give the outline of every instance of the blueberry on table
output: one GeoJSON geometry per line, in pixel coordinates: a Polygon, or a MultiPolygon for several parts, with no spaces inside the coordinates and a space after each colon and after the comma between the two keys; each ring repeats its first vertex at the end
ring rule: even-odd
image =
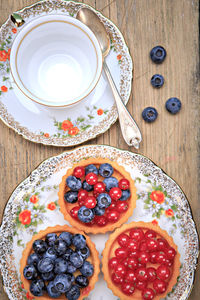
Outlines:
{"type": "Polygon", "coordinates": [[[37,275],[37,271],[34,265],[28,265],[24,268],[23,273],[25,278],[29,280],[36,279],[38,274],[37,275]]]}
{"type": "Polygon", "coordinates": [[[99,168],[99,174],[103,177],[107,178],[111,176],[112,176],[113,172],[114,172],[113,168],[110,164],[106,163],[102,164],[101,164],[99,168]]]}
{"type": "Polygon", "coordinates": [[[71,233],[67,232],[63,232],[59,235],[59,239],[60,239],[64,240],[67,246],[70,246],[72,242],[72,239],[73,235],[71,233]]]}
{"type": "Polygon", "coordinates": [[[88,258],[90,254],[90,251],[88,247],[87,246],[77,251],[78,254],[82,256],[84,260],[88,258]]]}
{"type": "Polygon", "coordinates": [[[80,188],[81,190],[82,184],[80,179],[75,177],[76,176],[70,176],[66,179],[66,183],[69,188],[73,191],[78,191],[80,188]]]}
{"type": "Polygon", "coordinates": [[[38,296],[38,297],[42,296],[45,289],[45,284],[43,280],[42,279],[39,279],[32,281],[30,287],[30,291],[34,296],[38,296]]]}
{"type": "Polygon", "coordinates": [[[68,300],[77,300],[80,296],[80,288],[76,285],[72,285],[72,286],[69,291],[66,292],[65,295],[68,300]]]}
{"type": "Polygon", "coordinates": [[[53,281],[50,281],[48,285],[47,286],[47,292],[49,296],[49,297],[53,298],[57,298],[61,296],[61,295],[60,291],[59,293],[55,286],[53,281]]]}
{"type": "Polygon", "coordinates": [[[57,275],[54,280],[54,285],[56,289],[57,290],[59,291],[57,292],[64,293],[70,289],[72,285],[72,283],[74,280],[74,276],[70,274],[59,274],[61,275],[57,275]]]}
{"type": "Polygon", "coordinates": [[[126,201],[131,195],[130,190],[128,189],[126,190],[122,190],[122,195],[120,199],[118,200],[122,201],[126,201]]]}
{"type": "Polygon", "coordinates": [[[153,62],[157,64],[159,64],[163,62],[166,56],[166,50],[161,46],[157,46],[153,48],[150,52],[150,56],[153,62]]]}
{"type": "Polygon", "coordinates": [[[181,106],[181,101],[177,98],[175,97],[171,97],[173,98],[169,98],[166,102],[165,106],[168,111],[172,114],[175,114],[179,112],[180,111],[182,104],[181,106]]]}
{"type": "Polygon", "coordinates": [[[75,266],[73,267],[80,268],[82,266],[84,261],[82,256],[76,252],[74,253],[70,256],[70,262],[75,266]]]}
{"type": "Polygon", "coordinates": [[[90,263],[91,262],[85,261],[80,269],[80,271],[82,274],[83,275],[87,277],[88,277],[92,276],[94,272],[94,268],[92,264],[90,263]]]}
{"type": "Polygon", "coordinates": [[[75,279],[76,284],[82,288],[87,287],[89,283],[89,282],[87,278],[88,277],[86,277],[82,275],[78,275],[75,279]]]}
{"type": "Polygon", "coordinates": [[[102,193],[98,195],[97,200],[97,206],[100,208],[105,208],[109,207],[112,201],[111,202],[111,198],[108,194],[104,193],[102,193]]]}
{"type": "Polygon", "coordinates": [[[78,216],[79,220],[83,222],[84,223],[88,223],[92,221],[94,217],[94,211],[93,213],[92,209],[87,208],[86,206],[82,206],[78,211],[78,216]]]}
{"type": "Polygon", "coordinates": [[[142,116],[145,121],[150,123],[155,121],[158,115],[157,110],[155,108],[151,107],[148,107],[144,109],[142,113],[142,116]]]}
{"type": "Polygon", "coordinates": [[[48,233],[50,234],[47,234],[45,238],[45,242],[46,242],[48,246],[54,246],[54,244],[58,237],[57,238],[57,234],[53,233],[48,233]]]}
{"type": "Polygon", "coordinates": [[[164,83],[164,79],[162,75],[158,74],[154,74],[156,75],[153,75],[151,79],[151,83],[153,87],[158,88],[162,87],[164,83]]]}
{"type": "Polygon", "coordinates": [[[52,271],[54,267],[54,263],[50,258],[46,257],[44,258],[43,258],[38,262],[37,267],[38,271],[41,273],[51,272],[52,271]]]}
{"type": "Polygon", "coordinates": [[[41,240],[38,240],[34,241],[33,246],[33,250],[36,252],[34,253],[40,254],[44,254],[42,253],[46,252],[47,248],[47,245],[45,241],[41,240]]]}
{"type": "Polygon", "coordinates": [[[86,240],[85,236],[84,236],[80,234],[75,234],[73,237],[72,242],[74,246],[75,246],[77,250],[82,249],[86,247],[86,240]]]}
{"type": "Polygon", "coordinates": [[[78,192],[76,191],[68,191],[68,192],[64,194],[64,198],[66,202],[71,203],[76,203],[78,199],[78,192]]]}
{"type": "Polygon", "coordinates": [[[89,173],[93,173],[97,175],[98,175],[98,170],[96,166],[92,164],[91,164],[85,167],[85,175],[87,175],[89,173]]]}
{"type": "Polygon", "coordinates": [[[108,177],[110,178],[105,178],[103,181],[103,182],[106,186],[106,191],[109,192],[111,188],[116,187],[118,187],[118,180],[114,177],[108,177]]]}
{"type": "Polygon", "coordinates": [[[54,272],[57,274],[61,274],[66,272],[67,270],[68,262],[62,258],[60,257],[61,258],[57,258],[55,261],[54,272]]]}

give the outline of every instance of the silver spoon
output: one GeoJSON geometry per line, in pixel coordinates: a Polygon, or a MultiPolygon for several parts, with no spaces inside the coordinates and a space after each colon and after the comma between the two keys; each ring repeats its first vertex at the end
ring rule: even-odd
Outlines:
{"type": "Polygon", "coordinates": [[[109,83],[111,87],[112,91],[114,97],[116,102],[121,129],[124,139],[129,146],[133,146],[137,149],[139,148],[139,144],[142,139],[141,133],[136,123],[133,118],[128,111],[121,98],[108,67],[106,63],[105,58],[108,54],[110,50],[110,39],[105,27],[95,12],[90,9],[86,8],[81,8],[78,12],[76,18],[79,20],[91,29],[99,42],[102,51],[103,59],[103,67],[109,83]]]}

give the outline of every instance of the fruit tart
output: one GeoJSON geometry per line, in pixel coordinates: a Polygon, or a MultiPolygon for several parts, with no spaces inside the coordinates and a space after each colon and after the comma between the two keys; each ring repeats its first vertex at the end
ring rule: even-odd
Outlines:
{"type": "Polygon", "coordinates": [[[34,235],[31,241],[27,243],[25,250],[23,251],[22,258],[20,262],[20,271],[22,283],[23,283],[26,290],[30,292],[34,299],[47,300],[55,298],[73,300],[82,299],[87,296],[94,287],[95,284],[98,279],[100,261],[99,260],[98,253],[92,241],[84,233],[66,225],[62,226],[49,227],[45,230],[39,232],[38,234],[34,235]]]}
{"type": "Polygon", "coordinates": [[[63,177],[58,191],[60,209],[63,214],[65,219],[73,226],[79,228],[85,232],[96,233],[104,233],[108,231],[111,231],[123,224],[131,216],[136,205],[136,189],[133,180],[128,172],[120,165],[108,159],[96,158],[89,158],[81,161],[74,165],[63,177]]]}
{"type": "Polygon", "coordinates": [[[118,296],[121,300],[134,299],[157,300],[165,297],[172,289],[176,283],[180,268],[180,255],[175,244],[172,239],[165,230],[162,230],[159,226],[144,222],[132,222],[132,223],[124,225],[111,234],[103,252],[102,267],[103,273],[108,286],[116,296],[118,296]]]}

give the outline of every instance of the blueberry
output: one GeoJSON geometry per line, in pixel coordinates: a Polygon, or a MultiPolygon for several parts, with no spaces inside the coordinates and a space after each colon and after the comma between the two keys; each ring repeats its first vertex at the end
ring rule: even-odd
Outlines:
{"type": "Polygon", "coordinates": [[[41,240],[38,240],[34,241],[33,246],[33,250],[36,252],[34,253],[40,254],[44,254],[42,253],[46,252],[47,248],[47,245],[45,241],[41,240]]]}
{"type": "Polygon", "coordinates": [[[122,195],[120,199],[118,200],[123,201],[124,201],[128,199],[131,195],[130,190],[128,189],[126,190],[122,190],[122,195]]]}
{"type": "Polygon", "coordinates": [[[54,279],[55,277],[55,275],[53,271],[49,272],[43,273],[40,274],[41,279],[43,279],[45,281],[50,281],[54,279]]]}
{"type": "Polygon", "coordinates": [[[181,102],[178,98],[172,97],[173,98],[169,98],[166,102],[165,106],[168,111],[172,114],[175,114],[179,112],[181,108],[181,102]]]}
{"type": "Polygon", "coordinates": [[[57,234],[54,233],[50,233],[46,235],[45,241],[47,244],[47,245],[51,247],[55,245],[54,244],[58,237],[57,238],[57,234]]]}
{"type": "Polygon", "coordinates": [[[69,260],[67,266],[67,271],[65,272],[73,274],[77,269],[69,260]]]}
{"type": "Polygon", "coordinates": [[[156,74],[154,75],[153,75],[151,79],[151,83],[153,87],[158,88],[162,87],[164,83],[164,79],[162,75],[156,74]]]}
{"type": "Polygon", "coordinates": [[[104,193],[102,193],[98,195],[97,200],[97,206],[100,208],[105,208],[109,207],[112,201],[111,202],[111,198],[108,194],[104,193]]]}
{"type": "Polygon", "coordinates": [[[61,275],[57,275],[54,280],[54,284],[55,288],[59,291],[58,292],[64,293],[70,289],[72,285],[72,283],[74,280],[74,276],[70,274],[59,274],[61,275]]]}
{"type": "Polygon", "coordinates": [[[64,254],[65,254],[66,250],[67,250],[67,246],[66,242],[62,239],[57,239],[55,243],[55,249],[58,255],[61,256],[64,254]]]}
{"type": "Polygon", "coordinates": [[[83,257],[84,260],[88,258],[90,254],[90,251],[88,247],[87,246],[85,247],[84,248],[77,251],[78,254],[83,257]]]}
{"type": "Polygon", "coordinates": [[[42,279],[39,279],[32,281],[30,287],[30,292],[35,296],[42,296],[45,289],[45,284],[43,280],[42,279]]]}
{"type": "Polygon", "coordinates": [[[111,188],[116,187],[118,187],[118,180],[114,177],[109,177],[111,178],[107,178],[103,180],[103,182],[106,186],[106,191],[109,192],[111,188]]]}
{"type": "Polygon", "coordinates": [[[82,275],[78,275],[75,279],[75,281],[78,285],[79,286],[82,288],[87,287],[89,283],[88,279],[86,279],[88,278],[82,275]]]}
{"type": "Polygon", "coordinates": [[[64,198],[66,202],[70,203],[74,203],[77,202],[78,198],[78,192],[74,191],[68,191],[68,192],[64,194],[64,198]]]}
{"type": "Polygon", "coordinates": [[[99,168],[99,173],[102,177],[106,177],[107,178],[111,176],[112,176],[113,172],[114,172],[113,167],[109,164],[107,163],[103,163],[105,164],[101,164],[99,168]]]}
{"type": "Polygon", "coordinates": [[[76,252],[74,253],[70,256],[70,261],[76,268],[80,268],[83,264],[84,261],[82,256],[80,255],[76,252]]]}
{"type": "Polygon", "coordinates": [[[37,265],[38,261],[42,258],[38,255],[39,254],[33,253],[29,255],[28,258],[27,263],[28,261],[28,265],[37,265]]]}
{"type": "Polygon", "coordinates": [[[51,272],[52,271],[54,267],[54,263],[51,259],[46,257],[47,258],[43,258],[38,262],[37,267],[38,271],[41,273],[51,272]]]}
{"type": "Polygon", "coordinates": [[[100,208],[100,207],[96,205],[96,206],[93,210],[94,214],[100,216],[104,215],[105,211],[105,209],[104,208],[100,208]]]}
{"type": "Polygon", "coordinates": [[[70,255],[74,252],[71,248],[67,248],[69,249],[66,249],[66,251],[62,256],[63,259],[68,260],[69,260],[70,255]]]}
{"type": "Polygon", "coordinates": [[[88,277],[92,276],[94,272],[94,268],[92,264],[90,263],[91,262],[85,261],[80,269],[80,271],[82,274],[83,275],[87,277],[88,277]]]}
{"type": "Polygon", "coordinates": [[[56,251],[53,247],[49,247],[45,253],[44,252],[43,258],[50,258],[51,260],[55,260],[57,257],[57,252],[56,251]]]}
{"type": "Polygon", "coordinates": [[[157,110],[155,108],[151,107],[148,107],[144,109],[142,113],[142,116],[145,121],[150,123],[155,121],[158,115],[157,110]]]}
{"type": "Polygon", "coordinates": [[[67,270],[67,268],[68,262],[62,258],[57,258],[55,261],[54,272],[57,274],[61,274],[66,272],[67,270]]]}
{"type": "Polygon", "coordinates": [[[57,289],[56,289],[53,281],[50,281],[48,285],[47,286],[47,292],[49,296],[49,297],[54,298],[59,298],[61,296],[61,292],[58,292],[57,289]]]}
{"type": "Polygon", "coordinates": [[[75,246],[77,250],[82,249],[86,247],[86,239],[84,235],[80,234],[75,234],[73,237],[72,242],[74,246],[75,246]]]}
{"type": "Polygon", "coordinates": [[[153,48],[150,52],[150,56],[153,62],[157,64],[159,64],[163,62],[166,56],[166,50],[161,46],[157,46],[153,48]]]}
{"type": "Polygon", "coordinates": [[[69,291],[65,293],[66,298],[69,300],[77,300],[80,296],[80,288],[76,285],[72,285],[69,291]]]}
{"type": "Polygon", "coordinates": [[[94,217],[94,213],[93,213],[92,209],[87,208],[84,206],[82,206],[78,211],[78,216],[79,220],[85,223],[88,223],[92,221],[94,217]]]}
{"type": "Polygon", "coordinates": [[[77,178],[74,176],[70,176],[66,179],[66,183],[67,185],[71,190],[76,192],[77,191],[80,189],[81,189],[82,185],[81,180],[77,178]]]}
{"type": "Polygon", "coordinates": [[[94,186],[89,184],[85,181],[84,180],[82,185],[84,190],[88,191],[88,192],[93,190],[94,188],[94,186]]]}
{"type": "Polygon", "coordinates": [[[92,164],[91,164],[85,167],[85,175],[87,175],[89,173],[93,173],[97,175],[98,175],[98,170],[96,166],[92,164]]]}
{"type": "Polygon", "coordinates": [[[60,239],[64,240],[67,246],[70,246],[72,242],[72,239],[73,235],[71,233],[67,232],[63,232],[59,235],[59,239],[60,239]]]}
{"type": "Polygon", "coordinates": [[[25,278],[29,280],[31,280],[37,278],[37,271],[34,265],[28,265],[24,268],[23,273],[25,278]]]}

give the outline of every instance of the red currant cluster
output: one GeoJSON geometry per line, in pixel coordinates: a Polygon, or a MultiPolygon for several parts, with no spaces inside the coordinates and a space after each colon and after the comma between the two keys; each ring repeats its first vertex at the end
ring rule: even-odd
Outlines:
{"type": "Polygon", "coordinates": [[[142,299],[150,300],[154,298],[156,294],[161,294],[166,291],[171,274],[171,270],[176,252],[168,243],[164,238],[158,237],[155,231],[151,230],[144,230],[140,228],[135,228],[126,233],[123,233],[118,236],[117,241],[120,247],[115,249],[115,256],[108,261],[109,268],[112,272],[111,277],[114,284],[120,286],[122,292],[127,295],[132,295],[136,289],[141,291],[142,299]]]}

